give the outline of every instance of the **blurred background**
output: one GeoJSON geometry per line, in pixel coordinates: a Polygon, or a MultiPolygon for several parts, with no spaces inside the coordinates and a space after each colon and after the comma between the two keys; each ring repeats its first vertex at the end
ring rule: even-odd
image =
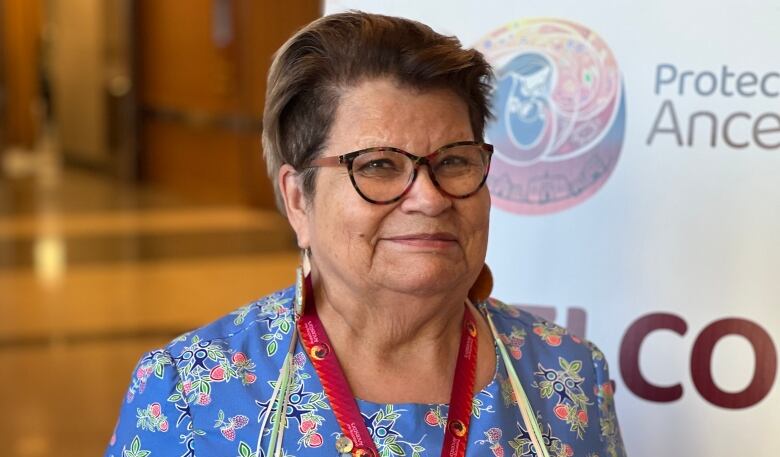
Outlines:
{"type": "Polygon", "coordinates": [[[140,354],[262,295],[292,283],[297,252],[291,231],[276,211],[261,155],[260,132],[266,73],[273,53],[293,31],[321,14],[320,1],[183,0],[0,0],[0,406],[0,455],[10,457],[103,455],[132,369],[140,354]]]}

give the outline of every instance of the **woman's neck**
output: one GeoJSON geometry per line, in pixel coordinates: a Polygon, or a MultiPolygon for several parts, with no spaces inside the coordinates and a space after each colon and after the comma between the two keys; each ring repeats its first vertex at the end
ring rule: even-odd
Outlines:
{"type": "MultiPolygon", "coordinates": [[[[355,396],[378,403],[448,403],[460,343],[463,314],[466,310],[464,291],[459,299],[451,293],[444,293],[440,296],[418,297],[386,291],[363,294],[352,288],[341,289],[329,283],[327,287],[315,285],[314,293],[317,310],[355,396]]],[[[489,330],[481,316],[477,316],[480,337],[477,370],[477,388],[481,389],[492,379],[495,366],[495,354],[489,330]]]]}

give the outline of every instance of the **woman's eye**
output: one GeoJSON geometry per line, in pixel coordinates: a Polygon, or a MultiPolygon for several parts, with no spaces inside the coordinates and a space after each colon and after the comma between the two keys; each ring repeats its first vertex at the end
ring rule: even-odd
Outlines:
{"type": "Polygon", "coordinates": [[[450,156],[445,158],[440,162],[440,166],[463,166],[468,165],[470,161],[467,158],[459,156],[450,156]]]}
{"type": "Polygon", "coordinates": [[[470,172],[478,168],[473,159],[467,156],[457,155],[451,155],[441,159],[435,166],[437,172],[444,173],[442,172],[459,173],[470,172]]]}
{"type": "Polygon", "coordinates": [[[387,159],[375,159],[364,162],[355,168],[357,172],[363,175],[385,176],[388,175],[400,173],[399,165],[394,161],[387,159]]]}
{"type": "Polygon", "coordinates": [[[391,169],[395,167],[392,161],[385,159],[381,160],[373,160],[365,164],[362,168],[375,169],[391,169]]]}

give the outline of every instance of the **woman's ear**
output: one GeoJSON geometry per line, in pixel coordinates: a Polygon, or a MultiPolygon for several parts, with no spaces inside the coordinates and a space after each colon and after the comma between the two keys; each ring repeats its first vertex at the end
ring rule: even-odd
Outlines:
{"type": "Polygon", "coordinates": [[[280,168],[278,175],[278,183],[281,195],[283,199],[285,210],[288,220],[296,234],[298,246],[303,249],[310,247],[309,224],[308,225],[309,210],[308,203],[303,191],[303,183],[300,175],[290,164],[283,164],[280,168]]]}

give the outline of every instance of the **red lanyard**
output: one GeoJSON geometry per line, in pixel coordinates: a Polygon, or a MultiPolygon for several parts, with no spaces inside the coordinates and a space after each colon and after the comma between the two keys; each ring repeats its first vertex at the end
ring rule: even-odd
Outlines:
{"type": "MultiPolygon", "coordinates": [[[[339,453],[349,453],[356,457],[372,456],[376,457],[380,455],[360,413],[359,409],[317,312],[314,302],[310,275],[304,280],[303,311],[298,320],[297,325],[302,341],[320,379],[344,436],[336,441],[339,453]]],[[[477,331],[476,322],[467,308],[464,312],[460,345],[451,395],[447,424],[441,457],[464,457],[466,448],[471,414],[476,373],[477,353],[477,331]]]]}

